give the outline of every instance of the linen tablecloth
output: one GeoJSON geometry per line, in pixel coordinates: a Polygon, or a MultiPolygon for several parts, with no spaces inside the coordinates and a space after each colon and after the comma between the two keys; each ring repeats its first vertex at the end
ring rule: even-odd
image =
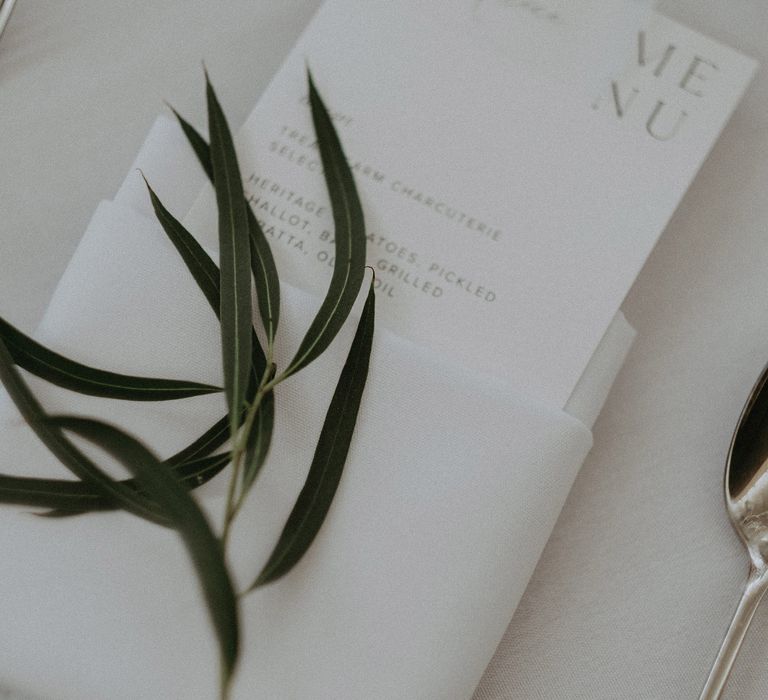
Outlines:
{"type": "MultiPolygon", "coordinates": [[[[659,699],[696,696],[724,632],[745,575],[745,557],[722,509],[721,473],[729,437],[744,398],[768,355],[768,309],[764,271],[768,265],[768,79],[760,72],[629,295],[623,308],[640,335],[595,430],[595,443],[501,647],[476,692],[476,699],[515,698],[659,699]]],[[[237,127],[311,15],[318,2],[251,3],[243,1],[214,6],[199,0],[184,3],[114,2],[59,3],[41,0],[19,3],[0,45],[0,237],[0,313],[27,329],[35,325],[97,202],[114,193],[165,97],[201,124],[199,59],[204,57],[237,127]]],[[[667,0],[658,9],[763,61],[768,60],[768,9],[759,0],[734,4],[667,0]]],[[[768,611],[758,613],[725,697],[757,700],[767,696],[768,611]]]]}

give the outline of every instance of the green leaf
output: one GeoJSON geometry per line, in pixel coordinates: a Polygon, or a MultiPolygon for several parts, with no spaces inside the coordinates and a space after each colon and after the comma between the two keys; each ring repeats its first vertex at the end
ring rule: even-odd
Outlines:
{"type": "Polygon", "coordinates": [[[243,498],[255,481],[267,457],[270,447],[274,423],[274,391],[268,391],[263,397],[256,413],[253,425],[247,439],[244,466],[242,474],[242,496],[243,498]]]}
{"type": "Polygon", "coordinates": [[[280,292],[279,278],[276,265],[269,244],[263,231],[249,204],[246,203],[247,209],[248,229],[250,238],[251,264],[256,286],[257,299],[261,319],[265,329],[269,345],[273,344],[279,322],[280,292]]]}
{"type": "Polygon", "coordinates": [[[224,416],[214,424],[198,438],[189,445],[167,459],[166,462],[171,466],[189,462],[202,457],[209,455],[228,441],[230,437],[229,428],[229,416],[224,416]]]}
{"type": "Polygon", "coordinates": [[[149,378],[119,374],[90,367],[71,360],[46,348],[21,332],[0,317],[0,335],[16,364],[35,375],[58,386],[83,394],[100,397],[138,401],[159,401],[186,398],[221,391],[219,387],[193,382],[149,378]]]}
{"type": "MultiPolygon", "coordinates": [[[[82,481],[11,476],[0,474],[0,502],[37,508],[51,509],[52,513],[43,513],[47,516],[55,516],[77,515],[93,511],[113,510],[120,507],[114,500],[105,496],[97,489],[82,481]]],[[[172,471],[185,487],[191,490],[207,482],[223,470],[230,460],[229,453],[201,458],[174,466],[172,471]]],[[[118,482],[146,496],[134,478],[118,482]]],[[[169,466],[167,459],[163,464],[169,466]]]]}
{"type": "MultiPolygon", "coordinates": [[[[118,506],[112,500],[101,495],[101,491],[82,481],[41,479],[0,475],[0,503],[24,505],[52,509],[51,513],[44,513],[47,517],[74,515],[92,510],[111,509],[118,506]],[[82,506],[76,506],[77,497],[82,497],[82,506]]],[[[230,439],[229,416],[224,416],[192,443],[164,461],[165,466],[174,467],[174,472],[192,489],[205,483],[221,471],[230,460],[230,454],[208,456],[230,439]]],[[[245,398],[250,403],[253,399],[257,388],[253,381],[245,398]]],[[[241,416],[241,423],[245,416],[245,409],[241,416]]],[[[131,480],[121,482],[131,485],[131,480]]]]}
{"type": "Polygon", "coordinates": [[[170,107],[177,119],[195,154],[201,166],[212,183],[214,179],[213,168],[211,160],[209,145],[202,135],[178,112],[172,107],[170,107]]]}
{"type": "MultiPolygon", "coordinates": [[[[249,204],[246,201],[251,252],[251,265],[256,287],[257,298],[261,318],[270,344],[274,341],[279,320],[280,290],[278,273],[270,247],[265,235],[249,204]]],[[[209,146],[199,132],[177,112],[173,111],[202,167],[212,182],[214,181],[209,146]]]]}
{"type": "Polygon", "coordinates": [[[134,475],[141,486],[162,509],[180,535],[195,566],[207,603],[213,625],[217,632],[226,687],[233,672],[239,652],[239,631],[236,596],[224,559],[224,553],[220,542],[213,532],[205,516],[186,489],[166,467],[141,443],[114,427],[96,420],[65,416],[53,418],[59,428],[74,432],[104,449],[125,465],[134,475]]]}
{"type": "Polygon", "coordinates": [[[165,207],[148,182],[145,177],[144,179],[156,217],[170,240],[181,256],[187,267],[214,311],[218,316],[220,312],[220,273],[219,269],[195,238],[187,230],[165,207]]]}
{"type": "Polygon", "coordinates": [[[248,591],[274,581],[289,572],[309,548],[326,517],[340,480],[352,438],[364,388],[366,383],[374,328],[375,302],[373,286],[371,286],[357,330],[327,413],[305,484],[289,517],[276,546],[263,569],[248,591]]]}
{"type": "Polygon", "coordinates": [[[167,524],[165,517],[160,513],[142,496],[125,485],[117,483],[101,470],[61,433],[59,429],[51,425],[48,417],[15,368],[12,357],[4,342],[0,339],[0,379],[23,417],[47,448],[75,475],[100,491],[102,495],[112,498],[127,510],[139,516],[163,525],[167,524]]]}
{"type": "Polygon", "coordinates": [[[167,460],[163,462],[164,466],[170,468],[173,473],[190,491],[208,482],[223,470],[230,461],[230,455],[228,452],[222,454],[210,455],[179,464],[169,464],[167,460]]]}
{"type": "Polygon", "coordinates": [[[250,251],[248,219],[240,173],[231,133],[212,86],[206,74],[209,127],[211,142],[211,156],[219,217],[219,235],[221,290],[220,317],[225,388],[228,400],[231,432],[236,433],[252,366],[251,351],[252,337],[250,251]]]}
{"type": "MultiPolygon", "coordinates": [[[[145,179],[152,204],[159,222],[175,247],[215,313],[219,318],[221,301],[220,290],[220,270],[202,247],[183,225],[170,214],[149,184],[145,179]]],[[[251,340],[253,371],[259,378],[266,369],[266,358],[255,333],[251,331],[251,340]]]]}
{"type": "Polygon", "coordinates": [[[288,376],[298,371],[318,357],[330,344],[347,318],[361,287],[364,275],[366,247],[365,227],[362,209],[353,177],[331,118],[308,73],[310,102],[315,130],[332,207],[335,229],[335,259],[332,277],[327,294],[317,314],[284,375],[288,376]]]}
{"type": "Polygon", "coordinates": [[[41,508],[72,510],[89,509],[101,509],[104,504],[113,507],[114,501],[106,497],[97,490],[82,481],[20,477],[5,475],[0,475],[0,499],[3,503],[41,508]]]}

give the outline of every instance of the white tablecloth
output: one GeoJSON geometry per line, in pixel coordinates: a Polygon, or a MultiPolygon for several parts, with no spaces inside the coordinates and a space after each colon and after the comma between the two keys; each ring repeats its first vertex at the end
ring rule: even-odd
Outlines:
{"type": "MultiPolygon", "coordinates": [[[[476,694],[476,700],[502,698],[615,700],[696,697],[739,594],[746,560],[722,508],[721,475],[730,434],[743,400],[768,355],[768,133],[768,74],[762,71],[733,118],[628,297],[623,309],[640,335],[595,430],[595,443],[509,631],[476,694]]],[[[27,330],[34,327],[97,202],[113,195],[165,97],[197,122],[204,124],[200,59],[204,57],[234,125],[240,124],[317,5],[317,0],[187,2],[21,0],[0,45],[0,313],[27,330]]],[[[661,1],[660,10],[768,63],[768,8],[762,0],[704,3],[693,0],[661,1]]],[[[768,607],[758,614],[726,696],[746,700],[768,698],[768,607]]]]}

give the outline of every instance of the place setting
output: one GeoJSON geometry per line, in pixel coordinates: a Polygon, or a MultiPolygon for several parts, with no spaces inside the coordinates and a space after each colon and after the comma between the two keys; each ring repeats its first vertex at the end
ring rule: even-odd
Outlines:
{"type": "MultiPolygon", "coordinates": [[[[292,23],[294,40],[254,103],[236,93],[221,56],[202,41],[196,66],[177,56],[175,70],[196,77],[196,91],[144,96],[157,115],[113,180],[82,196],[92,211],[86,227],[47,244],[68,254],[52,294],[40,295],[40,321],[26,322],[10,298],[0,299],[0,550],[6,563],[0,585],[0,690],[10,698],[618,698],[759,698],[768,687],[760,652],[768,626],[757,611],[764,591],[765,350],[768,330],[762,295],[766,122],[752,121],[764,90],[750,46],[711,38],[643,0],[532,3],[501,0],[365,3],[323,0],[310,16],[288,7],[241,8],[240,38],[292,23]]],[[[0,4],[0,72],[5,48],[13,66],[13,31],[30,31],[33,10],[0,4]]],[[[29,231],[23,261],[3,255],[4,290],[19,285],[38,245],[29,231]]],[[[118,38],[114,58],[104,57],[104,72],[143,86],[118,38]]],[[[17,220],[19,201],[9,185],[3,207],[17,220]]],[[[16,231],[2,229],[5,250],[21,250],[16,231]]],[[[43,77],[50,56],[23,69],[43,77]]],[[[214,11],[202,3],[188,11],[195,21],[214,11]]],[[[125,31],[127,45],[143,32],[138,20],[125,31]]],[[[67,197],[77,197],[77,182],[64,182],[67,197]]],[[[9,81],[12,102],[25,98],[9,81]]]]}

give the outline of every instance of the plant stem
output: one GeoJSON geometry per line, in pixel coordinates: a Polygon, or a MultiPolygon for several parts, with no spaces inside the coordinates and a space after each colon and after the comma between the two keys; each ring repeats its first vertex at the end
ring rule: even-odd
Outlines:
{"type": "MultiPolygon", "coordinates": [[[[232,453],[232,469],[227,496],[224,525],[221,540],[225,551],[232,524],[243,500],[244,494],[236,498],[237,487],[250,433],[252,429],[256,414],[263,398],[267,392],[272,390],[274,384],[268,380],[272,373],[272,364],[268,362],[253,401],[248,408],[245,420],[239,433],[233,436],[234,446],[232,453]]],[[[272,356],[272,349],[270,345],[267,352],[270,360],[272,356]]]]}
{"type": "Polygon", "coordinates": [[[239,472],[239,466],[241,459],[241,454],[233,463],[233,473],[230,479],[226,507],[224,524],[221,538],[222,546],[225,552],[227,545],[233,519],[232,510],[232,502],[234,499],[235,486],[239,472]]]}
{"type": "Polygon", "coordinates": [[[235,446],[232,452],[232,472],[228,489],[224,524],[221,539],[225,552],[232,524],[244,501],[246,493],[242,492],[237,496],[237,486],[242,466],[242,462],[246,449],[248,440],[258,408],[264,396],[293,373],[288,371],[276,376],[272,362],[273,349],[271,341],[267,348],[267,367],[261,380],[252,404],[248,408],[245,420],[239,434],[239,441],[235,440],[235,446]]]}
{"type": "Polygon", "coordinates": [[[219,685],[219,690],[220,700],[228,700],[230,696],[231,679],[230,678],[225,670],[225,666],[222,660],[220,664],[219,685]]]}

